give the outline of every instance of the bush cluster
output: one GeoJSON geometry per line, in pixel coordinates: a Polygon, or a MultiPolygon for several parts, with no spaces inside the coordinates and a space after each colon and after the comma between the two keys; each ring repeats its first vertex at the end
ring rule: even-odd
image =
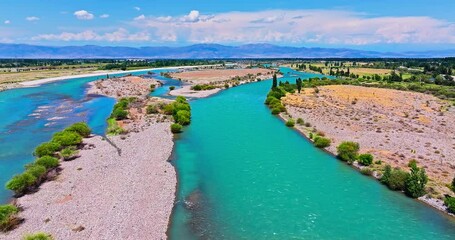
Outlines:
{"type": "Polygon", "coordinates": [[[398,168],[393,168],[389,165],[385,165],[384,172],[380,180],[380,181],[386,185],[392,190],[396,190],[400,191],[404,190],[405,186],[405,182],[408,177],[409,173],[406,172],[398,168]]]}
{"type": "Polygon", "coordinates": [[[331,142],[332,141],[328,138],[323,137],[319,136],[315,136],[317,137],[314,137],[314,145],[319,148],[325,148],[330,146],[331,142]]]}
{"type": "Polygon", "coordinates": [[[6,183],[5,187],[10,190],[14,191],[17,195],[21,195],[31,188],[39,184],[43,179],[49,170],[59,166],[59,159],[56,158],[58,151],[62,155],[64,159],[74,154],[78,145],[82,142],[82,138],[90,135],[91,130],[86,123],[75,123],[62,131],[54,134],[50,142],[43,143],[36,148],[33,154],[38,157],[33,163],[27,165],[25,172],[15,175],[11,180],[6,183]]]}
{"type": "Polygon", "coordinates": [[[163,108],[164,113],[168,115],[172,115],[175,123],[171,125],[171,131],[174,133],[180,133],[182,130],[182,126],[189,125],[191,121],[191,108],[186,98],[182,97],[183,96],[178,96],[174,102],[166,105],[163,108]]]}
{"type": "Polygon", "coordinates": [[[127,118],[128,114],[127,110],[130,103],[134,102],[137,99],[132,97],[130,98],[122,98],[115,104],[112,112],[110,117],[115,119],[118,120],[122,120],[127,118]]]}
{"type": "Polygon", "coordinates": [[[448,211],[455,214],[455,197],[453,197],[447,196],[444,201],[444,203],[447,207],[448,211]]]}
{"type": "Polygon", "coordinates": [[[13,205],[8,204],[6,205],[0,205],[0,231],[6,231],[10,229],[16,224],[17,224],[17,219],[16,215],[18,211],[18,209],[17,207],[13,205]]]}
{"type": "Polygon", "coordinates": [[[390,189],[395,190],[404,191],[406,195],[413,198],[417,198],[422,196],[426,194],[425,187],[428,181],[428,178],[423,168],[419,168],[416,164],[411,164],[411,169],[410,173],[409,173],[398,168],[392,169],[391,165],[386,165],[382,176],[380,181],[389,187],[390,189]]]}
{"type": "Polygon", "coordinates": [[[338,157],[342,160],[347,162],[350,163],[354,162],[357,158],[359,149],[359,145],[358,143],[346,141],[347,142],[342,142],[337,148],[338,157]]]}
{"type": "Polygon", "coordinates": [[[199,91],[204,90],[211,90],[216,88],[216,86],[209,84],[198,84],[193,86],[192,85],[191,90],[199,91]]]}
{"type": "Polygon", "coordinates": [[[358,162],[363,165],[366,166],[370,166],[373,162],[373,155],[369,154],[360,154],[358,157],[358,162]]]}
{"type": "Polygon", "coordinates": [[[291,118],[284,124],[288,127],[294,127],[295,126],[295,122],[294,119],[291,118]]]}
{"type": "Polygon", "coordinates": [[[173,123],[171,126],[171,132],[174,133],[181,133],[182,131],[182,127],[183,129],[182,125],[181,125],[177,123],[173,123]]]}

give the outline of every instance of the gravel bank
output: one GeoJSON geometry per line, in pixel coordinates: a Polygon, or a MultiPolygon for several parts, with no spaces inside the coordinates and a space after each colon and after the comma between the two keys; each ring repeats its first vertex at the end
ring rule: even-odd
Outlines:
{"type": "Polygon", "coordinates": [[[26,220],[19,227],[6,235],[0,235],[0,239],[20,239],[24,234],[42,231],[52,234],[56,239],[166,239],[166,232],[175,197],[176,181],[176,174],[173,166],[167,161],[171,154],[173,146],[172,135],[169,129],[170,123],[155,123],[136,133],[131,133],[124,141],[118,135],[110,138],[121,150],[120,157],[115,148],[99,136],[84,140],[87,145],[93,144],[95,148],[80,151],[81,157],[75,160],[62,163],[62,171],[56,180],[44,183],[38,192],[19,198],[17,203],[25,209],[19,215],[26,220]]]}

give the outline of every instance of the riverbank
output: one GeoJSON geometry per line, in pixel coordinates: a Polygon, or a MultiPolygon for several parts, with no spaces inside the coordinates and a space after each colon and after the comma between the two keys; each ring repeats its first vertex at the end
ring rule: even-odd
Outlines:
{"type": "Polygon", "coordinates": [[[205,70],[197,69],[191,70],[187,69],[179,72],[169,73],[168,76],[174,79],[177,79],[188,84],[180,88],[170,91],[168,95],[175,96],[181,96],[195,98],[203,98],[215,94],[224,89],[237,86],[248,83],[272,78],[276,72],[274,70],[259,68],[246,68],[244,69],[203,69],[205,70]]]}
{"type": "Polygon", "coordinates": [[[85,140],[86,148],[80,151],[81,157],[73,161],[62,162],[61,166],[62,170],[55,180],[43,184],[38,192],[17,199],[17,204],[24,209],[18,216],[26,220],[18,228],[4,235],[8,239],[20,239],[24,234],[33,232],[42,231],[49,233],[57,239],[112,239],[116,238],[127,239],[165,239],[168,222],[173,207],[176,184],[176,174],[174,168],[168,161],[173,148],[172,135],[169,128],[170,122],[150,124],[143,131],[130,133],[126,138],[119,136],[110,137],[111,141],[120,149],[121,155],[109,142],[98,136],[85,140]]]}
{"type": "MultiPolygon", "coordinates": [[[[352,86],[326,86],[315,89],[303,89],[301,94],[288,94],[281,99],[287,110],[287,114],[280,114],[286,121],[291,118],[296,119],[300,118],[304,120],[304,124],[297,124],[295,128],[309,138],[318,135],[331,139],[331,145],[325,149],[336,156],[337,152],[336,147],[343,141],[351,141],[359,143],[361,153],[371,153],[375,159],[373,164],[367,167],[372,171],[380,173],[386,164],[403,169],[407,169],[409,161],[413,159],[417,160],[418,165],[424,167],[430,179],[427,185],[428,194],[420,199],[422,201],[442,211],[446,210],[442,200],[445,194],[453,194],[447,186],[455,173],[455,163],[453,158],[455,142],[453,140],[455,126],[450,119],[454,119],[455,111],[448,103],[430,95],[386,89],[382,89],[352,86]]],[[[356,168],[361,169],[366,168],[357,164],[356,168]]]]}
{"type": "Polygon", "coordinates": [[[54,77],[50,78],[46,78],[35,80],[26,81],[15,83],[10,83],[0,84],[0,91],[17,88],[28,87],[35,87],[39,86],[43,84],[54,82],[79,78],[90,77],[100,76],[104,75],[123,74],[127,74],[144,71],[162,70],[171,69],[185,69],[205,67],[219,66],[217,65],[200,65],[196,66],[187,66],[171,67],[153,68],[141,69],[137,70],[117,71],[96,71],[92,73],[82,74],[67,76],[54,77]]]}

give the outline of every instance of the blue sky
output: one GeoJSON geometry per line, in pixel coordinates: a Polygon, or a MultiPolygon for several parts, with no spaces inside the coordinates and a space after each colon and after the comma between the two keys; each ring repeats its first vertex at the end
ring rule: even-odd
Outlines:
{"type": "Polygon", "coordinates": [[[217,43],[231,45],[254,43],[267,43],[290,46],[323,47],[342,47],[371,50],[388,51],[399,51],[455,48],[455,0],[449,0],[328,0],[324,1],[284,0],[269,1],[247,0],[196,0],[192,1],[166,0],[15,0],[1,0],[0,5],[0,42],[11,43],[24,43],[42,45],[84,45],[89,44],[119,46],[179,46],[200,43],[217,43]]]}

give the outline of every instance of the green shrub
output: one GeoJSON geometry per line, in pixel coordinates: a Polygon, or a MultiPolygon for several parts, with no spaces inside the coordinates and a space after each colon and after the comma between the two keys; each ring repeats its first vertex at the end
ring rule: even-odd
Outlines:
{"type": "Polygon", "coordinates": [[[185,97],[181,96],[177,96],[175,100],[176,102],[181,103],[187,103],[187,99],[185,97]]]}
{"type": "Polygon", "coordinates": [[[117,120],[122,120],[127,118],[128,112],[126,110],[119,108],[115,108],[112,113],[111,116],[111,117],[116,119],[117,120]]]}
{"type": "Polygon", "coordinates": [[[409,197],[416,198],[423,196],[426,193],[425,188],[427,181],[428,183],[428,178],[426,174],[425,169],[417,167],[417,166],[418,165],[415,164],[411,165],[411,171],[407,178],[405,182],[405,192],[409,197]]]}
{"type": "Polygon", "coordinates": [[[79,135],[83,137],[87,137],[91,134],[91,130],[89,126],[84,122],[77,122],[79,123],[74,123],[74,124],[65,129],[65,131],[70,131],[78,133],[79,135]]]}
{"type": "Polygon", "coordinates": [[[175,123],[171,125],[171,132],[174,133],[181,133],[182,131],[182,125],[178,124],[179,123],[175,123]]]}
{"type": "Polygon", "coordinates": [[[60,153],[64,160],[68,160],[75,156],[75,155],[77,152],[76,148],[73,146],[69,146],[71,147],[67,147],[62,150],[61,151],[60,153]]]}
{"type": "Polygon", "coordinates": [[[356,160],[358,153],[359,149],[359,145],[358,143],[346,141],[347,142],[342,142],[337,148],[338,157],[342,160],[347,162],[350,163],[354,162],[356,160]]]}
{"type": "Polygon", "coordinates": [[[31,164],[26,167],[26,173],[28,173],[32,175],[37,178],[39,178],[43,176],[46,172],[47,171],[46,167],[45,167],[41,165],[35,164],[31,164]]]}
{"type": "Polygon", "coordinates": [[[280,113],[282,111],[278,108],[273,108],[271,112],[273,115],[276,115],[280,113]]]}
{"type": "Polygon", "coordinates": [[[287,127],[294,127],[295,125],[295,123],[294,118],[293,120],[292,118],[288,120],[285,124],[287,127]]]}
{"type": "Polygon", "coordinates": [[[171,86],[170,85],[169,90],[171,90],[171,91],[175,89],[175,86],[171,86]]]}
{"type": "Polygon", "coordinates": [[[319,148],[325,148],[330,146],[331,142],[331,140],[330,139],[318,136],[314,138],[314,145],[319,148]]]}
{"type": "Polygon", "coordinates": [[[35,164],[43,166],[47,169],[49,169],[57,167],[59,164],[59,162],[57,158],[48,156],[44,156],[40,158],[38,158],[35,162],[35,164]]]}
{"type": "Polygon", "coordinates": [[[31,234],[27,235],[22,239],[24,240],[54,240],[54,239],[50,234],[44,233],[34,233],[36,234],[31,234]]]}
{"type": "Polygon", "coordinates": [[[54,240],[54,239],[50,234],[44,233],[34,233],[36,234],[31,234],[27,235],[22,239],[24,240],[54,240]]]}
{"type": "Polygon", "coordinates": [[[297,124],[302,125],[304,124],[304,120],[302,118],[298,118],[297,120],[297,124]]]}
{"type": "Polygon", "coordinates": [[[211,90],[216,88],[216,86],[208,84],[198,84],[193,86],[192,85],[191,89],[196,91],[207,90],[211,90]]]}
{"type": "Polygon", "coordinates": [[[17,194],[23,193],[27,188],[35,184],[37,178],[31,174],[26,172],[23,173],[18,175],[16,175],[10,180],[6,183],[6,188],[13,191],[17,194]]]}
{"type": "Polygon", "coordinates": [[[6,231],[10,229],[15,225],[16,219],[16,215],[18,212],[19,211],[17,207],[13,205],[8,204],[6,205],[0,205],[0,231],[6,231]]]}
{"type": "Polygon", "coordinates": [[[444,201],[444,203],[447,207],[448,211],[455,214],[455,197],[453,197],[447,196],[444,201]]]}
{"type": "Polygon", "coordinates": [[[453,192],[454,191],[455,193],[455,176],[452,181],[451,187],[453,192]]]}
{"type": "Polygon", "coordinates": [[[313,133],[311,131],[309,134],[309,138],[312,139],[313,139],[313,133]]]}
{"type": "Polygon", "coordinates": [[[409,175],[410,174],[398,168],[394,169],[393,169],[388,165],[387,165],[384,173],[382,179],[381,177],[381,182],[382,182],[386,185],[392,190],[404,190],[407,178],[408,178],[409,175]]]}
{"type": "Polygon", "coordinates": [[[175,122],[181,125],[186,125],[190,124],[191,114],[189,111],[185,110],[179,110],[174,116],[174,118],[175,122]]]}
{"type": "Polygon", "coordinates": [[[359,171],[364,175],[371,176],[373,172],[374,171],[370,168],[366,167],[363,168],[359,171]]]}
{"type": "Polygon", "coordinates": [[[159,108],[155,105],[148,105],[146,109],[146,113],[149,114],[155,114],[159,112],[158,109],[159,108]]]}
{"type": "Polygon", "coordinates": [[[358,157],[358,162],[363,165],[366,166],[370,166],[373,162],[373,155],[369,154],[360,154],[358,157]]]}
{"type": "Polygon", "coordinates": [[[62,132],[58,132],[53,135],[52,142],[55,142],[61,145],[62,146],[72,146],[79,145],[81,142],[82,144],[82,136],[74,132],[68,131],[64,131],[62,132]]]}
{"type": "Polygon", "coordinates": [[[38,146],[35,150],[34,155],[38,157],[46,156],[46,155],[50,156],[55,155],[53,154],[61,149],[61,144],[60,144],[56,142],[45,142],[38,146]]]}
{"type": "Polygon", "coordinates": [[[170,103],[172,104],[168,104],[163,107],[163,110],[166,115],[170,115],[174,114],[174,104],[170,103]]]}
{"type": "Polygon", "coordinates": [[[107,133],[109,134],[116,135],[121,134],[125,132],[125,130],[118,125],[117,121],[113,118],[110,118],[107,120],[108,124],[107,133]]]}

